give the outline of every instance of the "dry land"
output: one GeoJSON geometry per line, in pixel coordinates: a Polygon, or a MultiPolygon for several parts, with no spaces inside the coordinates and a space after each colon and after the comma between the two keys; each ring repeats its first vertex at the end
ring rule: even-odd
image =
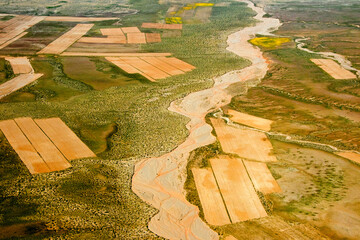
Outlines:
{"type": "Polygon", "coordinates": [[[311,59],[312,63],[313,62],[330,75],[334,78],[337,79],[355,79],[357,78],[355,74],[347,70],[342,67],[337,63],[334,61],[330,59],[311,59]]]}
{"type": "Polygon", "coordinates": [[[266,131],[270,131],[271,129],[271,125],[273,122],[273,121],[266,119],[254,116],[244,113],[240,112],[230,109],[228,109],[226,113],[230,115],[230,119],[235,122],[238,123],[248,126],[256,128],[262,130],[266,131]]]}

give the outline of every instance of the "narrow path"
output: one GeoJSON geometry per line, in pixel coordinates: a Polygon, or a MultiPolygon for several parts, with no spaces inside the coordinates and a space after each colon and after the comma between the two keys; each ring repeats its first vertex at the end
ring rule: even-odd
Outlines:
{"type": "MultiPolygon", "coordinates": [[[[254,18],[259,22],[254,26],[245,28],[230,35],[227,40],[228,46],[227,50],[251,61],[252,65],[241,70],[233,71],[215,79],[213,87],[197,92],[191,93],[180,101],[175,101],[170,104],[169,111],[175,112],[188,117],[190,121],[186,126],[189,131],[189,135],[183,143],[171,152],[157,158],[144,159],[136,165],[132,182],[132,189],[141,199],[158,209],[159,213],[150,220],[149,229],[161,237],[172,239],[203,239],[210,240],[219,238],[216,232],[210,229],[199,217],[199,211],[197,207],[191,204],[186,200],[183,186],[186,179],[186,166],[190,152],[197,148],[213,143],[216,139],[211,133],[212,127],[205,122],[206,114],[230,103],[233,96],[227,89],[233,83],[250,81],[254,83],[259,82],[265,75],[268,69],[268,65],[260,50],[247,42],[257,34],[268,35],[282,25],[278,19],[270,18],[263,18],[265,12],[248,0],[238,1],[248,3],[248,6],[258,14],[254,18]]],[[[245,84],[249,87],[257,84],[245,84]]]]}

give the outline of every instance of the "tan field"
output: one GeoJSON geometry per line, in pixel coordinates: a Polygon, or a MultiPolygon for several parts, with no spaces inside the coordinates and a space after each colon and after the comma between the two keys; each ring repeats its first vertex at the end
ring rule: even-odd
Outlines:
{"type": "Polygon", "coordinates": [[[72,160],[81,158],[92,157],[97,157],[71,130],[60,118],[52,118],[48,119],[38,119],[34,121],[51,140],[55,145],[68,160],[72,160]]]}
{"type": "Polygon", "coordinates": [[[176,68],[180,69],[185,72],[190,71],[191,71],[196,68],[195,67],[183,61],[176,58],[160,58],[160,60],[165,61],[169,64],[176,68]]]}
{"type": "Polygon", "coordinates": [[[344,158],[348,159],[352,161],[360,164],[360,155],[359,153],[351,152],[336,152],[335,154],[344,158]]]}
{"type": "Polygon", "coordinates": [[[128,33],[140,33],[141,31],[136,27],[124,27],[120,29],[124,32],[123,33],[127,34],[128,33]]]}
{"type": "Polygon", "coordinates": [[[17,125],[14,120],[0,121],[0,129],[3,133],[15,151],[28,169],[31,174],[45,173],[51,171],[48,166],[39,155],[17,125]]]}
{"type": "Polygon", "coordinates": [[[165,61],[161,60],[161,58],[155,57],[141,57],[141,59],[156,67],[165,72],[171,75],[175,75],[184,74],[184,72],[177,68],[176,68],[169,64],[165,61]]]}
{"type": "Polygon", "coordinates": [[[112,57],[164,57],[171,56],[171,53],[100,53],[82,52],[65,52],[60,55],[65,56],[93,56],[112,57]]]}
{"type": "Polygon", "coordinates": [[[65,169],[71,167],[70,163],[64,157],[51,141],[44,133],[36,124],[31,118],[16,118],[15,121],[35,149],[43,159],[48,166],[51,171],[57,171],[65,169]]]}
{"type": "Polygon", "coordinates": [[[219,156],[210,160],[216,180],[218,184],[227,208],[232,223],[259,218],[268,216],[254,188],[241,159],[228,157],[230,156],[219,156]]]}
{"type": "Polygon", "coordinates": [[[162,29],[177,30],[181,30],[182,28],[182,24],[170,24],[154,23],[143,23],[141,27],[144,28],[162,29]]]}
{"type": "Polygon", "coordinates": [[[0,85],[0,99],[16,91],[40,78],[43,74],[22,74],[0,85]]]}
{"type": "Polygon", "coordinates": [[[118,18],[110,18],[92,17],[77,17],[59,16],[47,16],[44,20],[44,21],[48,21],[65,22],[89,22],[102,21],[111,20],[115,20],[118,18]]]}
{"type": "Polygon", "coordinates": [[[27,32],[24,32],[22,33],[8,41],[0,45],[0,49],[4,48],[17,40],[21,38],[27,34],[27,32]]]}
{"type": "Polygon", "coordinates": [[[227,125],[223,120],[211,118],[211,121],[221,145],[223,150],[228,153],[232,153],[244,158],[257,160],[263,162],[273,162],[277,161],[275,156],[271,155],[272,146],[265,133],[260,132],[251,130],[240,129],[227,125]]]}
{"type": "Polygon", "coordinates": [[[140,74],[146,78],[151,81],[155,81],[156,80],[152,78],[139,70],[133,66],[129,64],[120,58],[118,57],[106,57],[106,59],[114,64],[123,70],[130,74],[136,74],[136,73],[140,74]]]}
{"type": "Polygon", "coordinates": [[[192,171],[199,196],[206,220],[209,224],[214,225],[223,225],[231,223],[225,207],[222,198],[211,169],[197,169],[193,168],[192,171]]]}
{"type": "Polygon", "coordinates": [[[100,30],[102,34],[102,35],[109,36],[125,36],[124,32],[120,29],[122,28],[108,28],[104,29],[100,29],[100,30]]]}
{"type": "Polygon", "coordinates": [[[281,192],[280,186],[279,186],[277,182],[272,175],[266,164],[267,163],[256,162],[243,160],[248,173],[254,185],[255,189],[265,194],[275,193],[277,192],[281,192]]]}
{"type": "Polygon", "coordinates": [[[105,38],[93,37],[84,37],[80,38],[77,42],[86,43],[93,43],[100,44],[98,43],[107,44],[124,44],[127,42],[125,36],[120,36],[114,37],[116,36],[112,36],[110,37],[105,38]]]}
{"type": "Polygon", "coordinates": [[[64,34],[37,53],[40,54],[59,54],[66,50],[69,47],[79,39],[85,34],[92,28],[94,24],[77,24],[76,26],[66,33],[64,34]]]}
{"type": "Polygon", "coordinates": [[[0,36],[0,49],[6,46],[12,42],[14,38],[19,38],[19,35],[22,35],[24,31],[41,21],[46,17],[26,16],[17,16],[11,20],[4,22],[8,24],[1,29],[0,36]]]}
{"type": "Polygon", "coordinates": [[[231,115],[230,119],[235,122],[262,130],[266,131],[270,131],[271,129],[271,125],[273,122],[273,121],[266,119],[258,117],[244,113],[240,112],[230,109],[228,109],[227,112],[230,116],[231,115]]]}
{"type": "Polygon", "coordinates": [[[10,62],[11,66],[13,70],[14,74],[26,74],[30,73],[34,71],[28,58],[24,57],[6,57],[5,60],[10,62]]]}
{"type": "Polygon", "coordinates": [[[238,240],[236,238],[231,235],[226,237],[225,236],[224,240],[238,240]]]}
{"type": "Polygon", "coordinates": [[[311,59],[311,61],[317,65],[334,78],[337,79],[353,79],[357,78],[355,74],[347,70],[342,67],[336,62],[330,59],[311,59]]]}
{"type": "Polygon", "coordinates": [[[122,60],[128,64],[134,67],[142,72],[147,75],[154,79],[160,79],[165,78],[171,76],[166,73],[148,63],[139,58],[127,57],[123,57],[122,60]]]}
{"type": "Polygon", "coordinates": [[[161,35],[158,33],[146,33],[146,39],[147,43],[152,43],[161,42],[161,35]]]}
{"type": "Polygon", "coordinates": [[[146,38],[145,33],[136,32],[134,33],[127,33],[127,43],[130,44],[145,44],[146,42],[146,38]]]}

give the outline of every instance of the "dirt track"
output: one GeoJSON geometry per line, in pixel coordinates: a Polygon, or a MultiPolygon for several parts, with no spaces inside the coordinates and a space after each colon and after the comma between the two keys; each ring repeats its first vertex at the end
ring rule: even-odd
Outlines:
{"type": "Polygon", "coordinates": [[[132,189],[139,197],[159,210],[158,214],[152,218],[149,224],[149,229],[158,235],[171,239],[219,239],[218,235],[205,224],[198,216],[199,212],[198,208],[190,204],[185,198],[183,186],[186,178],[185,171],[187,160],[191,151],[197,148],[213,143],[216,138],[211,134],[212,128],[205,121],[205,117],[207,113],[228,104],[233,96],[226,90],[230,85],[237,82],[244,82],[249,80],[260,81],[265,75],[268,69],[268,66],[260,50],[254,47],[248,42],[256,33],[268,35],[270,30],[275,30],[281,25],[279,20],[271,18],[263,18],[265,12],[260,8],[254,6],[254,4],[248,1],[243,1],[258,14],[254,18],[260,21],[253,27],[245,28],[230,35],[227,42],[229,46],[227,50],[251,61],[253,65],[238,71],[233,71],[214,79],[214,85],[212,88],[196,92],[190,94],[180,101],[172,102],[168,110],[190,117],[190,121],[186,126],[189,131],[189,136],[183,143],[171,152],[157,158],[144,159],[137,164],[135,168],[132,184],[132,189]]]}

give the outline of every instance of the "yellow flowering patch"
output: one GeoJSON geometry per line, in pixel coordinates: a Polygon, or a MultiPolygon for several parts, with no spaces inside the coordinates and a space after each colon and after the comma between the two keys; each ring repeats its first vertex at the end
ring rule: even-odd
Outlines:
{"type": "Polygon", "coordinates": [[[267,37],[259,37],[250,40],[250,43],[254,45],[269,48],[274,48],[279,46],[283,44],[284,43],[289,42],[292,40],[289,38],[285,38],[267,37]]]}

